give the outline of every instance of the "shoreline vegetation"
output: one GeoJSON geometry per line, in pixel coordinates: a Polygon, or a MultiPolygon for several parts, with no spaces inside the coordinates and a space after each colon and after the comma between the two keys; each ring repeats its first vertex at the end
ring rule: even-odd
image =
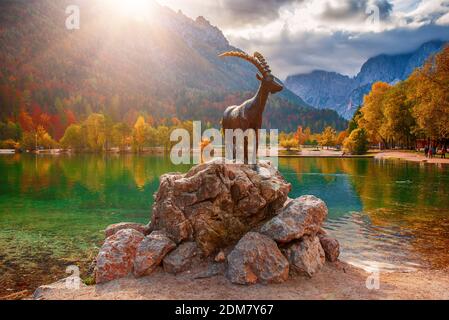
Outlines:
{"type": "MultiPolygon", "coordinates": [[[[362,155],[349,154],[345,154],[344,151],[332,149],[317,149],[305,150],[305,149],[289,150],[280,148],[278,158],[340,158],[345,159],[358,158],[382,160],[398,160],[418,163],[437,164],[445,164],[449,165],[449,158],[442,158],[438,155],[432,158],[426,158],[422,152],[407,150],[371,150],[362,155]]],[[[94,152],[72,152],[65,150],[56,149],[52,150],[42,150],[38,152],[30,152],[33,154],[48,155],[52,155],[56,156],[61,155],[84,154],[97,154],[94,152]]],[[[137,154],[139,155],[157,155],[164,156],[169,154],[162,148],[149,148],[137,154]]],[[[103,152],[103,154],[110,155],[125,155],[136,154],[134,151],[117,151],[111,150],[103,152]]],[[[0,155],[6,155],[21,154],[8,149],[0,149],[0,155]]],[[[192,152],[197,152],[200,150],[195,150],[192,152]]]]}
{"type": "Polygon", "coordinates": [[[293,300],[311,300],[324,299],[328,300],[347,299],[449,299],[449,275],[448,270],[421,270],[413,272],[401,272],[381,273],[379,279],[379,289],[368,290],[367,285],[372,274],[343,262],[331,263],[327,262],[318,276],[310,279],[302,276],[292,278],[282,284],[274,285],[266,285],[240,286],[229,283],[224,276],[215,276],[208,278],[196,279],[194,274],[169,275],[160,270],[151,276],[137,279],[130,277],[99,285],[81,285],[79,290],[65,289],[65,282],[61,280],[53,284],[42,286],[35,291],[33,295],[21,298],[27,299],[48,300],[138,300],[146,299],[157,300],[169,299],[184,300],[238,300],[242,299],[259,300],[274,300],[278,299],[293,300]]]}
{"type": "MultiPolygon", "coordinates": [[[[406,149],[411,150],[431,149],[433,154],[446,153],[449,146],[448,116],[447,69],[449,58],[449,46],[426,62],[424,66],[415,70],[409,78],[394,85],[382,82],[375,83],[345,130],[337,132],[336,125],[326,126],[320,134],[309,127],[298,126],[295,132],[279,132],[279,145],[287,151],[304,148],[335,148],[344,150],[344,155],[365,155],[371,146],[377,146],[382,150],[406,149]]],[[[175,117],[168,119],[157,119],[147,114],[138,115],[126,121],[114,119],[106,112],[95,113],[90,112],[81,120],[73,116],[58,130],[52,129],[52,119],[37,106],[33,112],[21,111],[17,118],[0,119],[0,149],[27,151],[62,148],[83,152],[108,152],[112,150],[140,153],[149,148],[163,148],[167,153],[176,143],[169,140],[174,129],[185,129],[192,136],[194,124],[192,120],[181,120],[175,117]]],[[[209,129],[213,127],[212,123],[206,122],[203,129],[209,129]]]]}

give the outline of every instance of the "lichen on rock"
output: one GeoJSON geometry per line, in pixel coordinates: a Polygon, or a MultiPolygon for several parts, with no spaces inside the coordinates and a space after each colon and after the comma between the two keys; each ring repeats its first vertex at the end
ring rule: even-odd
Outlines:
{"type": "Polygon", "coordinates": [[[115,234],[107,238],[99,252],[96,263],[95,274],[96,283],[101,283],[124,277],[133,272],[135,256],[136,255],[137,247],[144,238],[143,234],[133,229],[124,229],[119,231],[115,234]]]}

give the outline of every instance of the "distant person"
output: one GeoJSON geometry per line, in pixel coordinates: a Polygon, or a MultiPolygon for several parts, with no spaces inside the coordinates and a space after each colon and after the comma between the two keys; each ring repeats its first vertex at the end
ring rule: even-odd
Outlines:
{"type": "Polygon", "coordinates": [[[432,159],[433,153],[433,148],[431,147],[429,147],[428,152],[428,158],[431,159],[432,159]]]}
{"type": "Polygon", "coordinates": [[[447,151],[446,146],[443,146],[442,150],[441,151],[441,156],[442,160],[444,158],[445,160],[447,151]]]}
{"type": "Polygon", "coordinates": [[[425,156],[427,159],[429,151],[429,146],[426,145],[424,149],[425,156]]]}
{"type": "Polygon", "coordinates": [[[437,155],[437,153],[436,146],[433,146],[432,149],[432,155],[433,157],[437,155]]]}

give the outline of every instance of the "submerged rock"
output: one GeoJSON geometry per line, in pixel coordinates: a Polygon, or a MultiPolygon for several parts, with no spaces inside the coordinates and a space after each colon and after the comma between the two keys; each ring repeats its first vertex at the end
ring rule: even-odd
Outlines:
{"type": "Polygon", "coordinates": [[[134,276],[141,276],[151,274],[162,261],[165,256],[171,251],[176,248],[176,244],[163,232],[159,231],[154,231],[141,242],[138,247],[136,253],[134,264],[134,276]]]}
{"type": "Polygon", "coordinates": [[[326,235],[319,235],[319,239],[322,247],[325,253],[326,260],[330,262],[335,262],[337,261],[340,254],[340,246],[338,241],[337,240],[326,235]]]}
{"type": "Polygon", "coordinates": [[[137,223],[124,222],[122,223],[114,224],[109,226],[106,228],[105,233],[106,238],[107,238],[115,234],[119,231],[125,229],[133,229],[145,235],[149,234],[149,227],[150,226],[137,223]]]}
{"type": "Polygon", "coordinates": [[[280,283],[287,280],[289,271],[289,264],[287,260],[282,254],[273,240],[261,234],[253,232],[249,232],[240,240],[234,249],[227,257],[228,265],[227,276],[231,282],[238,284],[253,284],[258,282],[267,283],[280,283]]]}
{"type": "Polygon", "coordinates": [[[284,253],[290,263],[291,271],[304,275],[311,277],[318,271],[319,271],[325,262],[325,254],[318,237],[313,237],[305,236],[301,241],[297,241],[293,243],[287,248],[283,250],[284,253]]]}
{"type": "Polygon", "coordinates": [[[106,239],[97,257],[97,261],[95,275],[96,282],[97,284],[106,282],[127,276],[128,274],[132,273],[134,265],[134,261],[138,245],[144,238],[143,234],[133,229],[123,229],[106,239]]]}
{"type": "Polygon", "coordinates": [[[283,208],[278,211],[278,215],[266,223],[260,230],[261,233],[266,235],[279,243],[287,243],[301,238],[306,235],[315,235],[320,231],[322,223],[324,222],[327,217],[328,211],[326,204],[321,200],[313,196],[305,196],[289,201],[283,208]]]}
{"type": "Polygon", "coordinates": [[[195,242],[187,242],[182,244],[163,259],[163,265],[164,271],[169,273],[176,274],[181,273],[190,269],[198,259],[200,254],[200,250],[195,242]]]}
{"type": "Polygon", "coordinates": [[[155,198],[151,226],[151,230],[164,230],[178,243],[185,241],[195,241],[205,256],[209,256],[217,252],[221,249],[236,242],[246,233],[254,227],[272,217],[276,210],[281,208],[287,199],[291,186],[269,162],[262,161],[259,165],[259,174],[247,165],[225,164],[220,161],[215,161],[194,167],[186,174],[167,174],[162,176],[160,186],[155,198]]]}

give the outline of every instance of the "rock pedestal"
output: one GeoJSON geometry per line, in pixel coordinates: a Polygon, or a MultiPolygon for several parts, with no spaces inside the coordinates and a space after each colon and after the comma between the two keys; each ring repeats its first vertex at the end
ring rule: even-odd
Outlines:
{"type": "Polygon", "coordinates": [[[278,283],[287,280],[289,274],[315,275],[327,260],[334,263],[339,257],[339,242],[323,232],[322,225],[327,217],[328,211],[324,202],[313,196],[305,196],[295,199],[288,198],[291,186],[269,162],[260,162],[256,172],[248,165],[224,164],[220,160],[196,166],[185,174],[165,174],[160,179],[160,186],[155,198],[151,223],[147,226],[130,223],[124,223],[111,226],[106,230],[107,238],[97,258],[96,281],[102,283],[132,274],[137,277],[149,275],[162,265],[165,272],[176,274],[190,271],[200,264],[209,263],[219,270],[222,265],[228,279],[235,284],[278,283]]]}
{"type": "Polygon", "coordinates": [[[266,162],[261,163],[259,170],[262,174],[256,172],[246,165],[226,165],[220,162],[213,162],[194,167],[186,175],[176,174],[162,175],[159,190],[156,194],[150,229],[155,230],[163,230],[172,235],[173,239],[178,243],[185,241],[195,241],[205,257],[215,253],[220,249],[237,242],[243,235],[262,222],[272,217],[276,210],[282,207],[291,189],[291,185],[287,183],[277,170],[266,162]]]}

